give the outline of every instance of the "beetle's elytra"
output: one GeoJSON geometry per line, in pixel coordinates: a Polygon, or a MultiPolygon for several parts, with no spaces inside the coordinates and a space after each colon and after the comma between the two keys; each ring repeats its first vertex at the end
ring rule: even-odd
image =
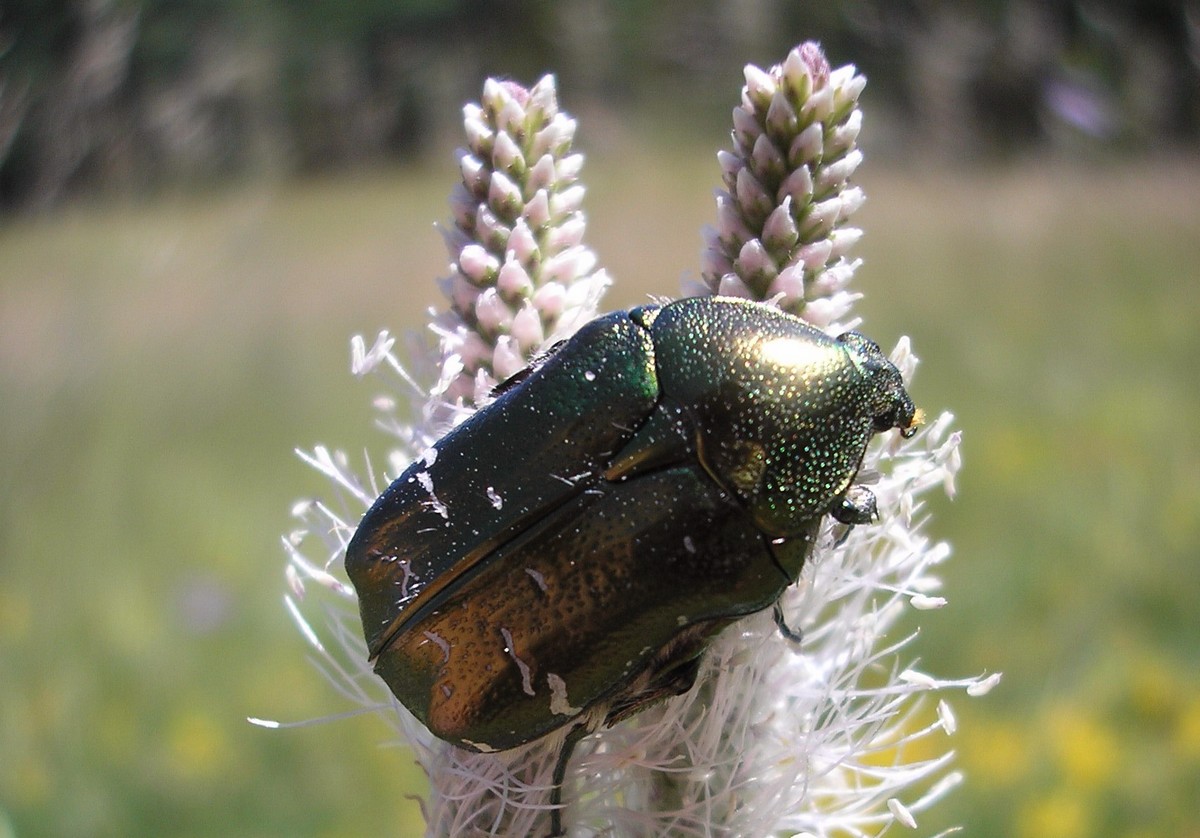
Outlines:
{"type": "Polygon", "coordinates": [[[345,566],[358,595],[365,636],[376,669],[400,701],[442,739],[476,751],[508,750],[571,724],[581,733],[635,713],[650,702],[688,690],[694,680],[700,654],[714,634],[736,618],[772,606],[799,575],[825,514],[854,525],[872,519],[875,501],[868,490],[851,486],[871,436],[896,427],[907,437],[915,431],[915,410],[897,371],[872,341],[852,331],[834,338],[766,304],[723,298],[697,298],[614,313],[594,320],[545,358],[500,387],[498,397],[448,434],[390,485],[364,516],[348,548],[345,566]]]}

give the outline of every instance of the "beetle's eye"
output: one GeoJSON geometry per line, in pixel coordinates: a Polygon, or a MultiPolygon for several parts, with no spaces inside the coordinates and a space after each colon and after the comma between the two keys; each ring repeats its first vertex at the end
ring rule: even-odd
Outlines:
{"type": "Polygon", "coordinates": [[[888,411],[875,417],[873,425],[876,432],[885,432],[894,428],[900,429],[903,438],[911,438],[915,433],[924,420],[924,411],[915,408],[906,394],[896,400],[888,411]]]}
{"type": "Polygon", "coordinates": [[[918,412],[909,397],[898,380],[898,373],[895,382],[891,382],[885,409],[874,417],[873,426],[876,432],[885,432],[893,428],[899,428],[906,437],[915,433],[918,412]]]}
{"type": "Polygon", "coordinates": [[[897,419],[895,417],[895,411],[890,411],[887,413],[876,416],[873,423],[873,427],[876,432],[882,433],[887,431],[898,425],[897,419]]]}

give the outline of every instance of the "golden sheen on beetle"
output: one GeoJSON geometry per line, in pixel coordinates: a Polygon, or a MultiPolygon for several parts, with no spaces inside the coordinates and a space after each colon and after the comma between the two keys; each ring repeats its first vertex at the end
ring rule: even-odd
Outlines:
{"type": "Polygon", "coordinates": [[[464,748],[485,752],[514,748],[570,726],[555,776],[555,803],[572,745],[587,732],[633,715],[651,703],[687,691],[695,681],[701,654],[714,635],[735,619],[775,605],[785,588],[796,581],[826,513],[846,524],[867,524],[876,514],[870,490],[852,484],[871,436],[894,428],[907,437],[915,431],[915,411],[898,372],[872,341],[853,331],[834,338],[767,304],[726,298],[694,298],[603,315],[497,389],[497,398],[454,429],[395,480],[366,513],[348,547],[345,566],[358,595],[364,633],[375,669],[397,697],[438,737],[464,748]]]}

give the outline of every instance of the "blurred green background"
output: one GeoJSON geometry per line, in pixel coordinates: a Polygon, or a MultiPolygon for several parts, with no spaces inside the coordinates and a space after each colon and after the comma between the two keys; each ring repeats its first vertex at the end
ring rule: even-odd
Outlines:
{"type": "MultiPolygon", "coordinates": [[[[915,650],[926,670],[948,677],[1003,670],[1004,682],[986,698],[952,697],[961,727],[953,742],[968,783],[920,821],[922,835],[959,822],[970,836],[1200,837],[1200,375],[1200,156],[1195,155],[1195,56],[1167,80],[1133,59],[1166,43],[1119,4],[915,4],[829,3],[830,12],[769,3],[662,5],[682,18],[624,3],[511,4],[498,49],[471,3],[359,4],[339,29],[289,17],[272,4],[90,2],[5,5],[0,28],[14,45],[2,57],[0,192],[8,212],[0,221],[0,835],[413,835],[422,777],[379,718],[358,718],[282,732],[250,727],[246,715],[298,721],[350,709],[309,663],[305,646],[282,606],[285,533],[292,501],[327,488],[291,451],[319,443],[378,454],[386,440],[370,427],[375,383],[349,376],[348,337],[420,328],[447,260],[433,223],[447,220],[456,114],[487,72],[533,81],[541,70],[558,70],[562,105],[580,118],[590,242],[617,281],[605,304],[613,309],[677,291],[680,275],[695,271],[729,116],[746,60],[769,64],[804,37],[822,37],[835,64],[856,62],[868,75],[859,274],[864,330],[888,346],[907,333],[924,361],[912,391],[929,413],[952,409],[965,436],[959,499],[936,502],[932,532],[955,546],[944,572],[949,607],[923,616],[915,650]],[[388,50],[363,35],[382,18],[441,69],[347,72],[380,107],[405,88],[419,126],[334,136],[346,113],[308,110],[312,77],[341,78],[294,66],[290,85],[238,87],[211,112],[196,106],[195,81],[232,56],[274,79],[235,47],[266,26],[307,58],[329,54],[370,69],[388,50]],[[105,107],[49,113],[79,69],[88,20],[132,51],[105,107]],[[949,50],[990,34],[993,60],[1041,48],[1027,94],[999,101],[981,81],[1006,75],[949,50]],[[214,154],[167,153],[147,132],[146,103],[212,119],[172,128],[214,154]],[[1049,26],[1037,11],[1068,8],[1068,31],[1049,26]],[[569,27],[624,44],[612,56],[569,27]],[[277,106],[264,128],[258,97],[277,106]]],[[[1195,44],[1194,16],[1171,37],[1195,44]]],[[[357,113],[354,83],[342,103],[357,113]]]]}

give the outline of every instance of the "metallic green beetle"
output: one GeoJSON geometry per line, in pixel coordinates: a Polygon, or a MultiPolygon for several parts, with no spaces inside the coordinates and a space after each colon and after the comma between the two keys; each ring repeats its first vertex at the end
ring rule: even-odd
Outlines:
{"type": "Polygon", "coordinates": [[[365,516],[348,547],[345,566],[357,592],[366,641],[377,672],[400,700],[439,738],[478,752],[511,749],[571,725],[556,773],[555,803],[571,747],[582,734],[632,715],[650,703],[691,688],[701,653],[716,632],[738,618],[774,605],[800,572],[826,513],[847,524],[864,524],[875,516],[874,496],[852,484],[871,436],[893,428],[910,437],[919,420],[899,374],[874,342],[852,331],[834,338],[766,304],[723,298],[696,298],[603,315],[497,390],[498,397],[444,437],[380,496],[365,516]]]}

